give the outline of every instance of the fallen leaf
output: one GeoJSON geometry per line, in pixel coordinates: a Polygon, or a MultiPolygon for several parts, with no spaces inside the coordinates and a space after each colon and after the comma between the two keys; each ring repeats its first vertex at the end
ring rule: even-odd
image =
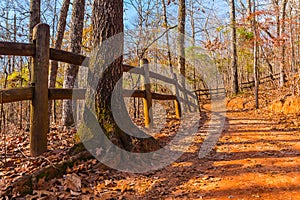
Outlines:
{"type": "Polygon", "coordinates": [[[72,190],[76,192],[81,191],[81,180],[79,176],[75,174],[67,174],[64,182],[64,190],[70,189],[71,190],[72,190]]]}

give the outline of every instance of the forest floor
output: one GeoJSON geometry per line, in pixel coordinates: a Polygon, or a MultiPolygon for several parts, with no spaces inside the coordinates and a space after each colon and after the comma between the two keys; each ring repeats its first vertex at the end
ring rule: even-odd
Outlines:
{"type": "MultiPolygon", "coordinates": [[[[226,113],[226,124],[217,144],[212,152],[206,158],[198,159],[199,150],[208,130],[209,112],[206,113],[208,117],[202,119],[203,125],[195,136],[194,142],[186,152],[175,162],[160,170],[139,174],[126,173],[111,169],[102,165],[95,159],[79,162],[69,170],[65,176],[46,182],[40,181],[33,195],[28,195],[26,199],[127,199],[214,199],[219,200],[232,199],[295,200],[300,199],[300,122],[299,116],[289,116],[274,114],[264,108],[259,110],[249,109],[229,109],[226,113]]],[[[46,162],[64,159],[65,154],[57,149],[52,151],[46,158],[36,161],[36,167],[32,164],[25,167],[23,174],[46,162]],[[63,154],[59,157],[52,152],[63,154]]],[[[18,171],[7,170],[8,168],[0,168],[0,175],[6,175],[6,179],[1,179],[4,184],[9,184],[9,179],[15,178],[18,171]]],[[[167,141],[166,134],[162,134],[157,137],[163,143],[167,141]]],[[[166,128],[165,132],[174,132],[174,125],[171,131],[166,128]]]]}

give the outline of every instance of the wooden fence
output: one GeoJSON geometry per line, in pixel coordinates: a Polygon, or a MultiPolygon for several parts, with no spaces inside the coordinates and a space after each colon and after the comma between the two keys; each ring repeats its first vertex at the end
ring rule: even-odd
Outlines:
{"type": "MultiPolygon", "coordinates": [[[[68,89],[48,88],[49,64],[49,60],[52,60],[87,67],[89,66],[89,58],[85,56],[71,53],[66,51],[50,48],[50,30],[49,25],[40,23],[34,28],[33,35],[33,44],[23,43],[0,42],[0,55],[29,56],[33,58],[31,86],[26,87],[0,90],[0,103],[5,103],[28,100],[31,100],[30,113],[30,151],[33,156],[39,155],[47,150],[47,137],[49,116],[48,113],[48,100],[77,99],[85,99],[85,95],[86,89],[68,89]]],[[[152,124],[151,120],[153,115],[151,110],[152,100],[170,100],[174,101],[176,117],[180,119],[180,108],[181,104],[186,106],[191,110],[199,109],[198,101],[192,101],[203,95],[210,96],[214,94],[226,93],[225,88],[195,90],[195,94],[187,90],[178,84],[176,76],[172,78],[167,77],[157,73],[149,71],[148,62],[145,58],[140,62],[141,68],[131,66],[127,65],[123,65],[123,71],[126,72],[142,75],[144,83],[142,90],[123,90],[123,97],[132,97],[143,98],[145,126],[150,128],[152,124]],[[150,77],[172,85],[175,87],[177,95],[170,95],[151,92],[150,77]]],[[[242,87],[250,87],[254,84],[250,82],[248,83],[243,83],[242,87]]],[[[270,77],[266,77],[261,80],[268,81],[270,77]]]]}
{"type": "Polygon", "coordinates": [[[212,88],[214,89],[210,88],[212,89],[202,89],[196,90],[194,91],[199,98],[202,96],[206,96],[206,98],[211,99],[212,99],[212,95],[218,95],[222,94],[226,95],[226,91],[225,88],[212,88]]]}
{"type": "MultiPolygon", "coordinates": [[[[23,43],[0,42],[0,55],[29,56],[33,58],[31,86],[26,87],[0,90],[0,103],[6,103],[27,100],[31,100],[30,113],[30,149],[31,155],[35,156],[39,155],[47,150],[47,137],[49,116],[48,113],[48,100],[65,99],[85,99],[85,89],[68,89],[48,88],[49,64],[49,60],[52,60],[76,65],[88,67],[89,63],[89,58],[81,55],[77,55],[69,52],[50,48],[50,30],[49,25],[41,23],[34,27],[33,36],[33,44],[23,43]]],[[[199,109],[198,102],[194,102],[188,99],[197,99],[196,95],[177,84],[176,80],[164,76],[160,74],[149,71],[148,64],[148,60],[141,60],[141,68],[134,67],[127,65],[123,65],[123,71],[142,75],[144,83],[150,83],[150,78],[152,78],[171,84],[179,91],[190,98],[178,97],[181,95],[170,95],[155,93],[151,92],[150,84],[144,84],[143,90],[123,90],[123,96],[128,97],[134,97],[143,98],[144,108],[145,126],[150,128],[151,124],[152,112],[150,108],[152,105],[152,100],[173,100],[175,105],[176,117],[180,118],[180,103],[187,105],[189,108],[194,110],[199,109]]]]}
{"type": "MultiPolygon", "coordinates": [[[[213,89],[202,89],[196,90],[194,91],[198,97],[205,96],[207,97],[205,98],[211,99],[212,95],[226,94],[226,89],[224,88],[215,88],[213,89]]],[[[259,79],[259,84],[263,84],[266,83],[279,79],[280,74],[278,73],[279,74],[270,75],[263,77],[259,79]]],[[[255,86],[255,82],[253,81],[247,81],[249,82],[245,82],[241,83],[240,88],[241,90],[250,89],[254,87],[255,86]]]]}
{"type": "MultiPolygon", "coordinates": [[[[263,77],[259,79],[259,84],[261,84],[273,81],[279,79],[280,75],[279,72],[278,74],[270,75],[263,77]]],[[[243,89],[247,89],[251,88],[250,89],[254,87],[255,85],[255,81],[251,81],[243,83],[241,85],[242,90],[243,89]]]]}

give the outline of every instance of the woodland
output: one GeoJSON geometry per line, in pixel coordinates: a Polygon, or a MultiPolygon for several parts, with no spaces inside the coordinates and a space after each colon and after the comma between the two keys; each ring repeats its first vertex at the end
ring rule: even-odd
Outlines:
{"type": "Polygon", "coordinates": [[[300,2],[294,0],[53,0],[0,0],[0,199],[130,199],[197,199],[220,200],[231,199],[296,200],[300,198],[300,2]]]}

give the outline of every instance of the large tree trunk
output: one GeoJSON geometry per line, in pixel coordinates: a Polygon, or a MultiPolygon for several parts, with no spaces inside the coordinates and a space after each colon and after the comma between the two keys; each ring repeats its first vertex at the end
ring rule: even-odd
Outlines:
{"type": "Polygon", "coordinates": [[[238,94],[239,89],[238,86],[238,81],[237,58],[238,60],[237,51],[237,38],[236,21],[235,2],[235,0],[230,0],[230,17],[232,34],[231,35],[231,48],[232,54],[231,52],[232,57],[231,66],[231,82],[232,92],[234,94],[238,94]]]}
{"type": "MultiPolygon", "coordinates": [[[[72,25],[70,34],[71,44],[71,52],[75,53],[76,54],[80,54],[82,45],[82,36],[84,21],[85,0],[76,0],[73,2],[72,21],[72,25]]],[[[71,65],[68,65],[64,72],[64,85],[63,83],[64,88],[74,88],[76,78],[78,73],[79,68],[80,67],[75,65],[69,64],[71,65]]],[[[63,103],[63,112],[62,117],[63,125],[67,127],[74,125],[73,111],[72,104],[72,100],[65,100],[63,103]]]]}
{"type": "MultiPolygon", "coordinates": [[[[84,130],[93,131],[92,135],[97,138],[97,130],[92,122],[93,118],[89,109],[95,109],[99,124],[104,133],[109,140],[118,147],[127,151],[142,152],[146,152],[160,148],[155,139],[147,135],[136,127],[131,121],[126,109],[122,94],[122,80],[123,70],[122,66],[123,56],[123,0],[112,0],[108,1],[102,0],[95,0],[93,7],[93,15],[92,19],[93,29],[93,43],[95,51],[91,57],[90,69],[88,77],[89,85],[97,83],[97,86],[92,85],[87,88],[86,97],[87,105],[84,112],[84,118],[85,125],[90,128],[84,130]],[[94,96],[96,100],[89,99],[94,96]],[[93,106],[93,101],[95,101],[95,106],[93,106]]],[[[101,146],[106,152],[110,151],[112,147],[107,140],[100,135],[100,139],[95,139],[91,142],[102,142],[101,146]]],[[[107,156],[107,158],[113,162],[121,162],[118,158],[114,158],[107,156]]],[[[123,155],[118,154],[119,158],[123,155]]]]}
{"type": "MultiPolygon", "coordinates": [[[[96,105],[97,116],[100,124],[110,139],[114,140],[114,143],[127,150],[131,150],[132,146],[129,135],[127,135],[117,128],[112,112],[111,100],[113,91],[116,86],[119,92],[122,86],[121,83],[117,84],[119,80],[121,80],[123,75],[122,66],[123,57],[121,56],[123,51],[123,39],[118,38],[120,41],[109,49],[103,48],[102,54],[105,65],[109,65],[104,72],[96,90],[96,105]],[[111,58],[115,57],[114,54],[118,54],[112,63],[106,63],[111,58]]],[[[109,1],[101,0],[95,0],[93,10],[93,45],[101,45],[108,39],[118,34],[123,34],[123,1],[119,0],[113,0],[109,1]]],[[[118,103],[123,104],[122,100],[120,98],[118,103]]],[[[96,63],[100,65],[103,63],[96,63]]]]}

